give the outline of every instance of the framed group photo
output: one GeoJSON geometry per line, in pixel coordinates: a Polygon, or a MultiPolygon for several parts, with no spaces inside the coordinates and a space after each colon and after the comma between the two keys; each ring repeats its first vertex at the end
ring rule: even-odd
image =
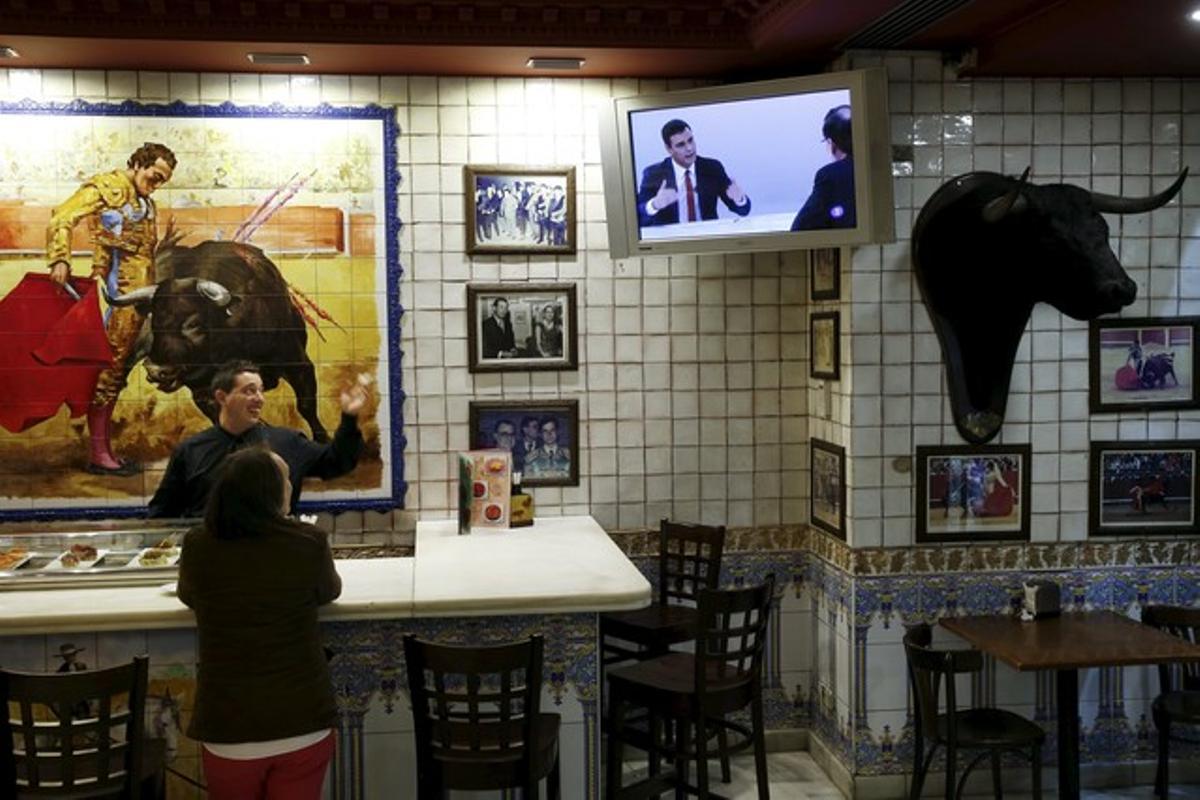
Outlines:
{"type": "Polygon", "coordinates": [[[1174,318],[1116,318],[1092,320],[1089,327],[1089,406],[1093,413],[1120,411],[1200,408],[1200,397],[1197,393],[1194,378],[1200,365],[1195,344],[1200,317],[1174,318]]]}
{"type": "Polygon", "coordinates": [[[578,368],[577,329],[578,317],[575,284],[467,284],[468,367],[471,372],[493,372],[559,370],[574,370],[578,368]]]}
{"type": "Polygon", "coordinates": [[[493,448],[508,450],[513,455],[513,471],[522,473],[522,486],[577,486],[579,482],[579,417],[578,400],[544,401],[473,401],[469,403],[470,450],[493,448]]]}
{"type": "Polygon", "coordinates": [[[809,343],[810,353],[810,376],[817,379],[840,380],[840,312],[830,312],[812,313],[810,317],[809,343]]]}
{"type": "Polygon", "coordinates": [[[577,250],[575,172],[574,166],[550,167],[535,167],[502,165],[480,166],[466,165],[464,169],[464,190],[466,233],[466,250],[469,255],[488,254],[572,254],[577,250]]]}
{"type": "Polygon", "coordinates": [[[1031,445],[965,445],[961,446],[922,446],[916,448],[916,521],[915,538],[918,543],[947,542],[969,542],[993,540],[1030,540],[1031,445]]]}
{"type": "Polygon", "coordinates": [[[845,448],[813,437],[810,441],[811,466],[810,501],[810,519],[813,525],[841,539],[846,540],[845,511],[846,487],[845,477],[846,473],[845,448]]]}
{"type": "Polygon", "coordinates": [[[841,249],[836,247],[814,249],[809,251],[810,292],[812,301],[830,301],[840,299],[841,249]]]}
{"type": "Polygon", "coordinates": [[[1200,440],[1124,442],[1092,442],[1089,465],[1089,528],[1092,535],[1174,534],[1193,534],[1198,532],[1196,501],[1198,491],[1197,476],[1197,458],[1200,440]]]}

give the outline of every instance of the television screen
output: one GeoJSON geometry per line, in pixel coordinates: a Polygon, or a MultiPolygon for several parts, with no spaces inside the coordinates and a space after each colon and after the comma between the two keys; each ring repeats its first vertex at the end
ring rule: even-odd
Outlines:
{"type": "Polygon", "coordinates": [[[885,76],[882,70],[865,70],[775,81],[723,86],[614,100],[613,116],[601,134],[610,252],[615,257],[671,253],[793,249],[891,240],[893,224],[885,76]]]}

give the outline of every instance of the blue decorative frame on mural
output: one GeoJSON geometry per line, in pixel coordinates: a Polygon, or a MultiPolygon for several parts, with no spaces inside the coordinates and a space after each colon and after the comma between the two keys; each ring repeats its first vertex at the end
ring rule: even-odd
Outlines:
{"type": "MultiPolygon", "coordinates": [[[[387,510],[403,507],[407,484],[404,478],[403,452],[406,444],[403,428],[403,403],[406,397],[401,380],[400,322],[404,310],[399,304],[402,269],[399,256],[399,235],[402,224],[398,211],[399,171],[395,147],[399,129],[394,108],[375,105],[357,106],[288,106],[278,103],[267,105],[241,105],[227,102],[216,105],[197,105],[177,101],[167,104],[145,104],[134,101],[115,103],[94,103],[78,100],[62,103],[27,100],[0,103],[0,116],[44,114],[146,117],[235,118],[271,117],[276,118],[378,120],[382,125],[383,137],[386,295],[386,304],[390,453],[381,453],[381,458],[391,458],[391,497],[318,501],[303,501],[298,505],[301,512],[339,512],[351,510],[387,510]]],[[[146,512],[145,506],[109,506],[103,507],[0,509],[0,521],[67,519],[107,519],[144,517],[146,512]]]]}

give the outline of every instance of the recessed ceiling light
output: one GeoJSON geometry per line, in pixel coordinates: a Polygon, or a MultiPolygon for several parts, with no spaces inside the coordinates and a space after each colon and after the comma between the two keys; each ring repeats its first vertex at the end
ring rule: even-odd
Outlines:
{"type": "Polygon", "coordinates": [[[253,52],[247,54],[248,61],[257,65],[307,65],[311,63],[310,58],[303,53],[253,52]]]}
{"type": "Polygon", "coordinates": [[[11,47],[0,45],[0,58],[7,59],[12,59],[19,58],[20,56],[17,50],[11,47]]]}
{"type": "Polygon", "coordinates": [[[532,57],[528,59],[526,66],[533,69],[558,70],[577,70],[581,69],[585,62],[584,58],[572,57],[532,57]]]}
{"type": "Polygon", "coordinates": [[[1191,11],[1189,15],[1189,19],[1194,22],[1200,23],[1200,9],[1191,11]]]}

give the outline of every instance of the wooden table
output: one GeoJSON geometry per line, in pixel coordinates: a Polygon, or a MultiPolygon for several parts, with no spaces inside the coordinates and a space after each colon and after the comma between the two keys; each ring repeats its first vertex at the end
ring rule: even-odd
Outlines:
{"type": "Polygon", "coordinates": [[[1016,617],[981,616],[941,618],[939,624],[980,650],[1021,671],[1056,670],[1057,691],[1059,795],[1060,800],[1076,800],[1080,796],[1079,753],[1078,669],[1092,667],[1145,665],[1173,661],[1200,661],[1200,647],[1109,610],[1068,614],[1034,622],[1025,622],[1016,617]]]}

